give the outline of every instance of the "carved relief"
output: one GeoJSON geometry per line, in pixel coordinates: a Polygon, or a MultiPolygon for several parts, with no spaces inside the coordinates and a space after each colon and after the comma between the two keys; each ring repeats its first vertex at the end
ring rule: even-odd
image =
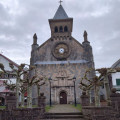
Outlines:
{"type": "Polygon", "coordinates": [[[62,87],[69,86],[73,86],[73,79],[72,81],[73,76],[71,77],[68,73],[68,71],[67,71],[63,69],[64,70],[59,70],[58,73],[56,73],[54,77],[56,78],[52,81],[54,81],[52,85],[52,87],[62,87]]]}

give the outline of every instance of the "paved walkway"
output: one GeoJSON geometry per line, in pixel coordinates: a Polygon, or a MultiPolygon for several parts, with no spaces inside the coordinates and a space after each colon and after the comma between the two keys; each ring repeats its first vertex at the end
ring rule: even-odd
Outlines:
{"type": "Polygon", "coordinates": [[[57,105],[53,106],[50,110],[49,113],[68,113],[77,112],[81,112],[75,108],[71,105],[57,105]]]}

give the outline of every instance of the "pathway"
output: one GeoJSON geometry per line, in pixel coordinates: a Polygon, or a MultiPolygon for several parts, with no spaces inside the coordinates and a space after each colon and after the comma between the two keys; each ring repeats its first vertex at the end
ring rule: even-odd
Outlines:
{"type": "Polygon", "coordinates": [[[71,105],[54,105],[56,106],[52,106],[54,107],[50,109],[49,113],[68,113],[81,112],[79,110],[75,108],[71,105]]]}
{"type": "Polygon", "coordinates": [[[48,118],[47,116],[47,120],[84,120],[82,117],[82,115],[79,110],[74,107],[75,106],[69,105],[54,105],[49,111],[47,114],[48,118]]]}

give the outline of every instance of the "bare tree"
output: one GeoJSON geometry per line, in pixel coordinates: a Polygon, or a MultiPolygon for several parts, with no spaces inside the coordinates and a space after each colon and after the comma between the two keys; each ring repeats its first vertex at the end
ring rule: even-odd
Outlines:
{"type": "Polygon", "coordinates": [[[115,69],[111,68],[102,68],[100,69],[96,69],[96,71],[98,71],[100,75],[100,78],[103,78],[104,83],[106,91],[107,101],[109,105],[110,99],[110,91],[109,78],[108,80],[109,75],[113,73],[120,72],[120,68],[113,68],[115,69]]]}
{"type": "Polygon", "coordinates": [[[7,89],[12,91],[15,92],[16,86],[15,82],[14,84],[9,78],[8,80],[4,80],[3,85],[5,85],[7,89]]]}
{"type": "Polygon", "coordinates": [[[101,76],[99,77],[96,76],[91,79],[92,80],[88,79],[87,75],[91,70],[92,69],[88,70],[85,72],[85,74],[80,83],[80,87],[83,91],[87,91],[87,94],[89,94],[89,91],[92,89],[94,89],[95,102],[95,106],[100,106],[99,92],[100,86],[104,85],[103,84],[103,83],[101,80],[100,82],[101,76]],[[88,83],[84,83],[83,80],[86,80],[87,82],[88,83]]]}

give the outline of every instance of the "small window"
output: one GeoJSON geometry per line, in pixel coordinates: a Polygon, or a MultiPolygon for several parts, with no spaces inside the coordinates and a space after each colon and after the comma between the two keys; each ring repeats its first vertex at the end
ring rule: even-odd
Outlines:
{"type": "Polygon", "coordinates": [[[55,28],[55,32],[58,32],[58,27],[56,26],[55,28]]]}
{"type": "Polygon", "coordinates": [[[68,32],[68,27],[66,25],[64,28],[64,32],[68,32]]]}
{"type": "Polygon", "coordinates": [[[120,79],[116,79],[116,85],[120,86],[120,79]]]}
{"type": "Polygon", "coordinates": [[[63,32],[63,27],[61,26],[60,25],[59,32],[63,32]]]}

